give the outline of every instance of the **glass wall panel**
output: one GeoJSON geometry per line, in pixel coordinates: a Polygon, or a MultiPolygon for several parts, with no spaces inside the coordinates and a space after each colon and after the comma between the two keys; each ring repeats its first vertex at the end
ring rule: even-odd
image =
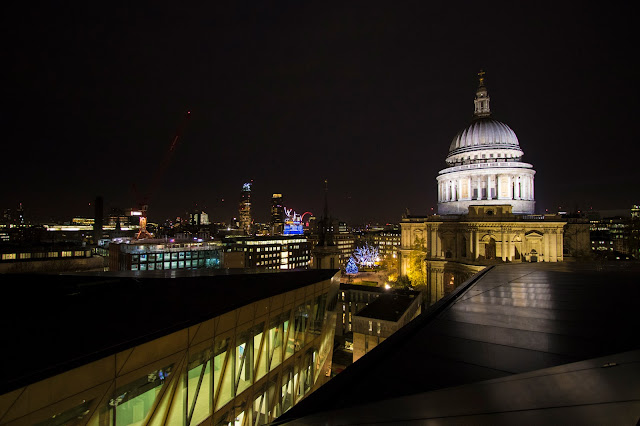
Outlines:
{"type": "Polygon", "coordinates": [[[90,407],[93,400],[85,401],[81,404],[76,406],[61,413],[59,413],[44,421],[36,424],[35,426],[73,426],[83,424],[86,420],[85,416],[90,412],[90,407]]]}
{"type": "Polygon", "coordinates": [[[256,397],[253,402],[253,407],[252,405],[253,413],[253,425],[262,425],[267,424],[268,420],[267,411],[267,395],[263,388],[262,390],[255,392],[256,397]]]}
{"type": "Polygon", "coordinates": [[[230,425],[235,426],[243,426],[244,422],[245,413],[246,412],[242,411],[235,417],[234,421],[230,423],[230,425]]]}
{"type": "Polygon", "coordinates": [[[264,323],[261,323],[253,328],[253,346],[254,358],[253,360],[255,368],[255,382],[265,375],[267,371],[267,366],[268,340],[263,338],[264,323]]]}
{"type": "Polygon", "coordinates": [[[233,398],[234,394],[234,381],[233,360],[232,351],[229,350],[229,338],[217,339],[214,345],[214,357],[213,361],[214,369],[214,377],[215,389],[217,396],[216,410],[223,406],[233,398]]]}
{"type": "Polygon", "coordinates": [[[188,377],[188,402],[187,406],[188,412],[188,419],[190,419],[190,424],[197,424],[208,417],[212,414],[211,406],[212,396],[211,391],[212,387],[211,360],[212,353],[211,350],[207,350],[193,356],[189,364],[188,377]]]}
{"type": "Polygon", "coordinates": [[[299,363],[300,359],[298,359],[298,363],[295,364],[294,367],[293,383],[294,389],[293,391],[294,395],[294,403],[297,403],[299,400],[303,395],[303,389],[300,382],[300,367],[299,363]]]}
{"type": "Polygon", "coordinates": [[[304,303],[303,325],[304,339],[301,343],[303,346],[311,341],[315,337],[312,332],[312,325],[314,317],[314,305],[313,300],[309,300],[304,303]]]}
{"type": "Polygon", "coordinates": [[[270,338],[268,339],[269,345],[269,371],[281,364],[283,355],[282,350],[283,352],[284,330],[284,325],[287,321],[290,313],[288,312],[275,317],[271,320],[268,333],[270,338]]]}
{"type": "Polygon", "coordinates": [[[237,336],[235,351],[236,389],[236,395],[238,395],[252,384],[253,378],[253,342],[251,330],[247,330],[237,336]]]}
{"type": "Polygon", "coordinates": [[[269,381],[267,388],[267,397],[266,401],[267,411],[267,421],[272,421],[278,416],[280,411],[279,406],[279,402],[277,390],[278,388],[278,382],[277,377],[272,377],[269,381]]]}
{"type": "Polygon", "coordinates": [[[313,362],[315,358],[315,354],[313,350],[310,350],[305,353],[301,370],[301,379],[302,395],[306,394],[310,390],[313,385],[314,374],[313,367],[313,362]]]}
{"type": "Polygon", "coordinates": [[[287,345],[285,351],[285,359],[287,359],[294,354],[295,350],[295,341],[294,332],[290,326],[290,318],[288,315],[287,318],[284,322],[284,335],[286,339],[287,345]]]}
{"type": "Polygon", "coordinates": [[[115,426],[136,425],[141,425],[152,406],[166,379],[171,373],[172,366],[168,366],[162,369],[154,371],[116,390],[113,398],[109,401],[109,405],[113,407],[115,422],[115,426]]]}
{"type": "Polygon", "coordinates": [[[282,376],[281,397],[281,412],[283,413],[289,410],[293,405],[293,385],[294,387],[293,375],[291,367],[284,372],[282,376]]]}
{"type": "Polygon", "coordinates": [[[170,405],[170,410],[167,419],[167,424],[172,425],[186,425],[187,412],[186,399],[188,394],[187,391],[187,371],[183,370],[180,375],[180,379],[177,383],[177,387],[170,405]]]}
{"type": "Polygon", "coordinates": [[[293,342],[294,348],[296,352],[304,346],[305,340],[305,331],[307,326],[308,320],[308,314],[305,304],[301,304],[295,309],[293,342]]]}

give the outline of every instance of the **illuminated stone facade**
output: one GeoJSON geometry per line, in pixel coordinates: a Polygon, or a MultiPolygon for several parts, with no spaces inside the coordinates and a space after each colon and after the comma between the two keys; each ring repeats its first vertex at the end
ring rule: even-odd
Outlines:
{"type": "Polygon", "coordinates": [[[411,255],[417,253],[421,256],[430,300],[437,300],[469,276],[490,264],[498,262],[563,262],[563,230],[566,222],[555,216],[515,215],[510,205],[487,206],[477,206],[471,205],[467,215],[454,216],[404,217],[401,223],[402,232],[400,274],[407,275],[410,268],[411,255]]]}
{"type": "Polygon", "coordinates": [[[480,73],[480,83],[476,94],[474,115],[471,123],[454,137],[446,161],[448,167],[440,171],[437,178],[438,186],[438,214],[467,214],[470,205],[511,205],[515,214],[533,214],[535,209],[534,192],[534,178],[535,172],[532,165],[521,161],[523,154],[517,137],[511,128],[505,124],[492,118],[489,103],[490,99],[484,83],[483,73],[480,73]]]}
{"type": "Polygon", "coordinates": [[[515,133],[505,124],[491,118],[488,95],[482,71],[476,95],[473,121],[453,139],[446,162],[449,167],[440,171],[437,177],[438,193],[438,215],[426,216],[405,216],[401,221],[400,275],[407,276],[421,270],[426,288],[425,297],[429,303],[434,303],[469,277],[490,264],[506,262],[560,262],[564,260],[563,233],[566,222],[556,215],[535,215],[534,182],[535,172],[532,165],[521,161],[523,154],[515,133]]]}

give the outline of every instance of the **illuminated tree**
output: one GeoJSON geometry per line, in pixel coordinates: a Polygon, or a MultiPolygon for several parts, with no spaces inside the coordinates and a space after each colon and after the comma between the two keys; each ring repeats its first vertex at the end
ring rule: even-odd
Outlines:
{"type": "Polygon", "coordinates": [[[423,268],[424,259],[425,255],[424,251],[424,239],[420,238],[416,236],[412,249],[409,254],[409,259],[407,272],[407,276],[413,286],[421,286],[426,285],[426,274],[423,268]]]}
{"type": "Polygon", "coordinates": [[[397,252],[395,251],[386,256],[380,263],[381,270],[385,272],[387,276],[387,281],[392,282],[396,282],[398,279],[398,268],[399,264],[398,261],[397,252]]]}
{"type": "Polygon", "coordinates": [[[357,247],[353,255],[357,264],[366,267],[373,267],[378,260],[379,262],[379,252],[377,247],[372,247],[367,243],[362,247],[357,247]]]}
{"type": "Polygon", "coordinates": [[[421,286],[426,284],[426,275],[423,269],[423,262],[424,256],[420,251],[416,250],[412,250],[409,256],[408,268],[407,272],[407,276],[413,286],[421,286]]]}
{"type": "Polygon", "coordinates": [[[346,266],[346,273],[349,274],[353,275],[358,273],[358,268],[355,261],[353,257],[350,257],[346,266]]]}

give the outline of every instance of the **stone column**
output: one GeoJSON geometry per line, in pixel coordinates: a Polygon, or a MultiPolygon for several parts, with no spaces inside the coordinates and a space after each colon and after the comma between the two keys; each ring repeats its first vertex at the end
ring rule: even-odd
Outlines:
{"type": "Polygon", "coordinates": [[[444,295],[444,274],[442,269],[438,269],[437,278],[438,276],[437,285],[437,296],[436,294],[437,299],[435,300],[440,300],[444,295]]]}
{"type": "Polygon", "coordinates": [[[435,303],[437,300],[437,277],[438,273],[436,272],[434,268],[432,268],[430,274],[430,299],[429,301],[431,305],[435,303]]]}
{"type": "Polygon", "coordinates": [[[513,191],[512,180],[512,176],[510,175],[508,175],[508,180],[507,195],[507,199],[513,200],[513,191]]]}
{"type": "Polygon", "coordinates": [[[437,231],[434,225],[431,228],[431,239],[430,254],[432,258],[437,256],[437,245],[436,241],[437,235],[436,236],[437,231]]]}
{"type": "Polygon", "coordinates": [[[493,186],[492,177],[493,176],[489,175],[487,177],[487,199],[492,199],[491,190],[493,186]]]}
{"type": "Polygon", "coordinates": [[[491,177],[492,176],[488,175],[486,176],[487,200],[491,199],[491,177]]]}
{"type": "Polygon", "coordinates": [[[476,179],[477,191],[477,195],[476,199],[478,200],[481,200],[481,179],[479,175],[476,179]]]}
{"type": "Polygon", "coordinates": [[[550,241],[550,261],[553,262],[557,262],[557,235],[555,230],[553,230],[552,232],[551,230],[550,241]]]}
{"type": "Polygon", "coordinates": [[[479,229],[475,229],[474,232],[474,249],[473,251],[474,255],[474,259],[478,259],[479,255],[479,229]]]}
{"type": "Polygon", "coordinates": [[[471,230],[469,232],[467,248],[468,256],[467,255],[468,258],[473,260],[477,258],[474,248],[474,232],[475,231],[471,230]]]}
{"type": "Polygon", "coordinates": [[[426,225],[425,230],[425,237],[424,235],[425,240],[424,245],[425,243],[425,249],[427,253],[428,258],[431,252],[431,227],[428,225],[426,225]]]}
{"type": "Polygon", "coordinates": [[[516,194],[514,194],[514,198],[519,200],[520,198],[521,200],[521,193],[520,189],[521,181],[520,176],[516,176],[515,180],[515,184],[516,194]]]}
{"type": "Polygon", "coordinates": [[[496,198],[499,199],[501,198],[500,193],[500,174],[496,174],[495,176],[496,182],[496,198]]]}
{"type": "Polygon", "coordinates": [[[507,256],[506,240],[505,242],[506,235],[503,229],[501,229],[501,257],[504,263],[504,260],[505,262],[507,258],[506,254],[507,256]]]}
{"type": "Polygon", "coordinates": [[[550,230],[545,228],[543,232],[544,232],[543,236],[544,252],[544,261],[546,262],[550,262],[550,234],[550,230]]]}
{"type": "Polygon", "coordinates": [[[563,235],[561,231],[557,231],[557,235],[556,242],[557,246],[556,249],[557,257],[557,261],[562,262],[563,260],[563,235]]]}
{"type": "Polygon", "coordinates": [[[530,178],[530,199],[533,200],[535,199],[534,180],[534,179],[532,175],[530,178]]]}

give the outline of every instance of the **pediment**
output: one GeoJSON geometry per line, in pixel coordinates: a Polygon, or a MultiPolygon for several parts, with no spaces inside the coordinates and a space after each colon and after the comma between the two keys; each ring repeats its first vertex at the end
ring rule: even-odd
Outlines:
{"type": "Polygon", "coordinates": [[[533,230],[526,233],[525,234],[525,238],[530,239],[539,239],[543,238],[544,234],[542,232],[535,230],[533,230]]]}

